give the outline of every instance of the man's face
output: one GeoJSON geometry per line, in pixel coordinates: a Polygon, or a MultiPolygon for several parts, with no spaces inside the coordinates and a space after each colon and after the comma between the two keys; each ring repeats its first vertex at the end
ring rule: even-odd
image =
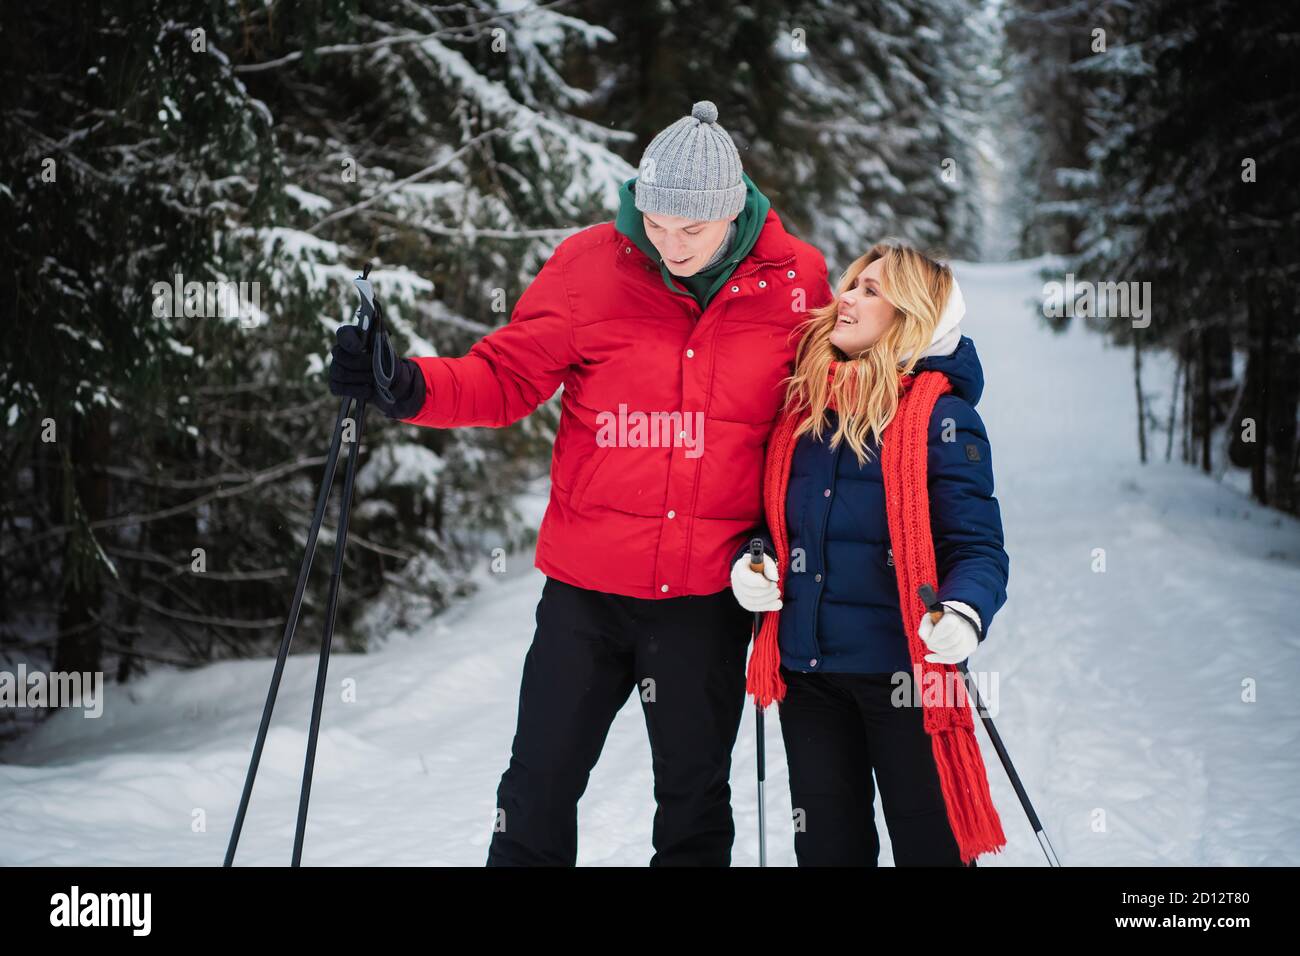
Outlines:
{"type": "Polygon", "coordinates": [[[691,276],[698,272],[717,250],[725,237],[729,223],[735,216],[718,220],[695,220],[673,215],[643,213],[643,223],[647,237],[659,253],[670,272],[677,276],[691,276]]]}

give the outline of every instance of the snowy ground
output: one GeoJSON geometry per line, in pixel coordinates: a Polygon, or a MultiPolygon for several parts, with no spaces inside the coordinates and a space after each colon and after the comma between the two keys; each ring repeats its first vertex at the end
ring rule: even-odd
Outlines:
{"type": "MultiPolygon", "coordinates": [[[[1300,865],[1300,694],[1300,644],[1289,603],[1300,590],[1300,523],[1252,504],[1237,491],[1178,464],[1136,464],[1131,356],[1078,329],[1057,337],[1041,327],[1027,305],[1042,289],[1033,263],[958,267],[969,310],[964,328],[978,346],[989,383],[979,408],[989,429],[1011,563],[1009,598],[970,669],[997,674],[996,724],[1064,865],[1300,865]],[[1094,549],[1105,549],[1105,573],[1094,572],[1094,549]],[[1244,702],[1244,682],[1253,683],[1257,702],[1244,702]]],[[[487,576],[477,598],[369,655],[333,655],[303,863],[319,865],[481,865],[486,855],[498,779],[508,760],[520,672],[544,578],[520,556],[509,576],[487,576]],[[343,703],[337,690],[347,677],[356,680],[356,702],[343,703]]],[[[101,719],[63,712],[0,754],[0,864],[220,864],[273,664],[261,659],[178,673],[160,668],[122,692],[113,687],[101,719]]],[[[648,861],[653,810],[648,743],[634,696],[619,715],[579,810],[579,864],[639,866],[648,861]]],[[[281,866],[289,861],[315,665],[306,634],[287,670],[237,862],[281,866]]],[[[993,748],[979,730],[992,787],[1010,845],[979,865],[1044,865],[1043,856],[993,748]]],[[[734,863],[757,865],[754,721],[749,709],[735,750],[732,779],[737,829],[734,863]]],[[[767,720],[769,864],[794,865],[784,756],[775,708],[767,720]]],[[[1168,396],[1169,364],[1148,360],[1146,386],[1168,396]]],[[[888,839],[877,800],[883,863],[889,863],[888,839]]]]}

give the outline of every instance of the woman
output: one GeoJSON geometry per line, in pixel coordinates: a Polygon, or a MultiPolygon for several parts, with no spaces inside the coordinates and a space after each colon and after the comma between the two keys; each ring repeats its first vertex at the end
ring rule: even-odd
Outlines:
{"type": "Polygon", "coordinates": [[[973,865],[978,853],[995,852],[1006,843],[991,799],[963,683],[953,667],[978,647],[995,612],[1005,603],[1008,567],[985,427],[975,409],[984,377],[972,341],[958,329],[965,305],[950,269],[904,244],[879,243],[845,270],[834,302],[810,312],[797,350],[794,375],[787,379],[785,410],[769,440],[764,485],[766,520],[764,572],[752,571],[748,554],[738,555],[732,570],[733,591],[744,608],[767,613],[749,663],[748,688],[762,707],[776,699],[788,758],[798,864],[877,866],[879,843],[873,817],[875,771],[896,865],[973,865]],[[925,582],[934,586],[945,610],[935,624],[916,591],[925,582]]]}

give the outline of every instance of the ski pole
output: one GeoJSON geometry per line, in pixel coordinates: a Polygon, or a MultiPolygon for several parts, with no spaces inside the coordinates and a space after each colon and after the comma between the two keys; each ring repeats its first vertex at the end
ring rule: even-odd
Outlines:
{"type": "MultiPolygon", "coordinates": [[[[299,622],[301,607],[336,469],[344,428],[354,401],[356,430],[349,452],[329,593],[324,633],[318,666],[317,678],[295,837],[293,866],[300,864],[308,801],[322,706],[329,650],[331,646],[357,457],[363,430],[366,402],[345,397],[340,402],[323,476],[293,597],[234,824],[223,865],[228,867],[232,865],[245,818],[288,653],[299,622]]],[[[370,267],[369,263],[354,283],[362,300],[356,315],[372,349],[377,392],[388,400],[395,369],[395,355],[382,324],[382,312],[368,280],[370,267]]]]}
{"type": "Polygon", "coordinates": [[[340,403],[303,558],[301,563],[294,594],[279,649],[234,824],[224,860],[223,866],[228,867],[232,865],[245,818],[289,649],[296,630],[306,586],[316,549],[319,532],[331,489],[340,448],[342,432],[353,399],[345,396],[340,403]]]}
{"type": "MultiPolygon", "coordinates": [[[[757,700],[755,704],[757,751],[757,781],[758,803],[759,849],[760,867],[766,867],[764,783],[765,779],[765,724],[763,707],[757,700]]],[[[762,539],[756,537],[750,541],[750,569],[762,575],[764,568],[762,539]]],[[[761,618],[762,612],[754,611],[754,638],[756,642],[762,622],[761,618]]]]}
{"type": "MultiPolygon", "coordinates": [[[[292,856],[292,867],[300,866],[328,666],[336,618],[359,450],[364,432],[366,400],[359,400],[356,409],[356,433],[350,447],[342,495],[317,673],[292,856]]],[[[366,347],[371,351],[376,391],[388,401],[392,400],[391,386],[395,370],[395,355],[384,327],[382,309],[368,280],[370,268],[369,262],[354,283],[361,297],[358,315],[366,335],[366,347]],[[383,368],[384,355],[388,357],[388,369],[383,368]]]]}
{"type": "Polygon", "coordinates": [[[317,674],[297,819],[291,866],[300,866],[307,817],[307,813],[325,689],[326,676],[334,629],[348,530],[357,459],[365,421],[366,401],[360,400],[357,407],[355,440],[349,449],[347,467],[340,506],[339,522],[329,585],[324,627],[318,662],[317,674]]]}
{"type": "MultiPolygon", "coordinates": [[[[1032,826],[1050,866],[1061,865],[1016,771],[1006,748],[979,696],[978,691],[968,671],[967,664],[964,660],[956,664],[975,703],[976,708],[1032,826]]],[[[928,583],[918,586],[918,594],[930,614],[932,622],[937,623],[946,610],[939,600],[934,587],[928,583]]]]}

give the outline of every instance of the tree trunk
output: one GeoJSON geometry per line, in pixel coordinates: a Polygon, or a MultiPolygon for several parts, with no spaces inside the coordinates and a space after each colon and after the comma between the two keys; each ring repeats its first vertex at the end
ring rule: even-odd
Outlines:
{"type": "Polygon", "coordinates": [[[1167,439],[1165,457],[1166,463],[1171,460],[1173,444],[1178,412],[1178,400],[1181,384],[1185,376],[1186,364],[1186,351],[1183,340],[1180,338],[1177,350],[1178,362],[1170,399],[1167,439]]]}
{"type": "Polygon", "coordinates": [[[1141,359],[1140,336],[1135,334],[1133,338],[1134,380],[1137,406],[1138,426],[1139,460],[1141,464],[1146,464],[1147,460],[1146,441],[1146,408],[1143,394],[1141,374],[1142,370],[1141,359]]]}
{"type": "Polygon", "coordinates": [[[61,605],[58,621],[59,633],[53,669],[60,672],[96,672],[101,669],[102,631],[96,620],[102,607],[103,591],[101,581],[102,566],[93,532],[87,532],[87,525],[107,516],[109,504],[109,479],[102,467],[108,461],[110,413],[106,408],[96,405],[88,415],[72,426],[73,435],[58,438],[72,443],[64,465],[64,522],[71,526],[66,539],[62,567],[61,605]]]}
{"type": "Polygon", "coordinates": [[[1212,399],[1209,330],[1203,327],[1200,331],[1200,385],[1198,417],[1199,429],[1199,437],[1201,441],[1201,468],[1208,475],[1211,471],[1211,456],[1212,448],[1211,437],[1212,423],[1211,405],[1212,399]]]}

